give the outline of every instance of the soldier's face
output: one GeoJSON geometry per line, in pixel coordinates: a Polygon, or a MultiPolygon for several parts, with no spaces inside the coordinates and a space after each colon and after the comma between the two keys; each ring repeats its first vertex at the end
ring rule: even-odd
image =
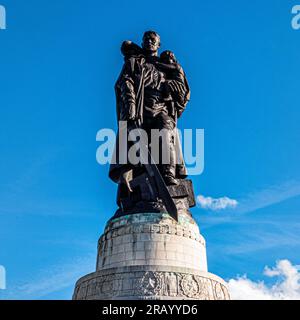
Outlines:
{"type": "Polygon", "coordinates": [[[144,50],[151,52],[157,52],[159,48],[160,44],[160,41],[158,37],[152,34],[150,34],[145,36],[144,35],[142,46],[144,50]]]}

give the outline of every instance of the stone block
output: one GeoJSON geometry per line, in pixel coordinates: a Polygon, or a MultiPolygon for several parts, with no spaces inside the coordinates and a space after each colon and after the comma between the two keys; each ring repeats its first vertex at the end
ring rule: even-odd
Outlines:
{"type": "Polygon", "coordinates": [[[142,259],[145,260],[145,251],[136,251],[135,254],[135,259],[140,260],[142,259]]]}

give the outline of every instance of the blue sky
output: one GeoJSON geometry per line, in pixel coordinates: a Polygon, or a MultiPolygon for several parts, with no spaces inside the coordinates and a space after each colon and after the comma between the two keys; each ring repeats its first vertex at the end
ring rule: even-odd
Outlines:
{"type": "Polygon", "coordinates": [[[95,269],[97,240],[106,222],[115,211],[116,186],[108,179],[108,167],[97,164],[95,157],[98,144],[95,137],[100,128],[116,128],[114,86],[123,62],[119,48],[122,41],[128,39],[140,43],[144,30],[155,29],[161,36],[163,50],[172,49],[184,68],[191,86],[191,100],[179,124],[180,128],[205,128],[205,170],[201,175],[192,177],[196,194],[217,199],[226,196],[239,202],[235,209],[213,210],[196,207],[192,211],[207,242],[209,270],[228,280],[246,273],[253,281],[266,280],[261,272],[265,265],[273,266],[278,259],[288,259],[294,264],[300,264],[300,224],[299,117],[300,32],[291,28],[291,8],[300,2],[287,0],[242,1],[238,0],[151,2],[151,7],[140,1],[115,1],[111,2],[58,0],[0,0],[7,10],[7,30],[0,30],[0,124],[1,157],[0,162],[0,265],[5,266],[7,274],[7,290],[0,290],[0,298],[35,299],[67,299],[71,297],[75,281],[82,275],[95,269]]]}

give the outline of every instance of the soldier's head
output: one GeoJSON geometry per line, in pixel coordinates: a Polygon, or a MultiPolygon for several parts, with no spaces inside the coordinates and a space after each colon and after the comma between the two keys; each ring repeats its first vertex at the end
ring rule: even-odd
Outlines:
{"type": "Polygon", "coordinates": [[[157,55],[157,52],[160,46],[160,36],[154,31],[146,31],[143,36],[143,40],[142,45],[143,48],[146,52],[147,53],[151,55],[157,55]]]}

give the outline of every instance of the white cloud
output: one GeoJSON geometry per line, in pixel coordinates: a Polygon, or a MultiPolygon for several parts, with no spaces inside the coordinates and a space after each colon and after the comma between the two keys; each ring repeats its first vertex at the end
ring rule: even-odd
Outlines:
{"type": "MultiPolygon", "coordinates": [[[[248,194],[244,197],[237,200],[231,199],[225,196],[220,198],[206,197],[202,195],[197,195],[197,201],[201,208],[213,210],[226,209],[226,213],[244,214],[256,211],[256,210],[271,206],[273,205],[295,197],[300,196],[300,181],[290,180],[277,185],[272,185],[260,190],[252,192],[248,194]],[[229,210],[231,209],[236,209],[233,211],[229,210]]],[[[230,214],[228,218],[230,221],[230,214]]]]}
{"type": "Polygon", "coordinates": [[[274,268],[265,267],[264,275],[268,277],[278,277],[277,281],[274,285],[268,286],[262,281],[256,282],[249,279],[245,275],[236,279],[231,279],[228,283],[232,300],[300,300],[300,266],[292,264],[289,260],[279,260],[274,268]]]}
{"type": "MultiPolygon", "coordinates": [[[[272,185],[260,190],[252,192],[239,199],[232,201],[236,201],[236,205],[225,207],[222,216],[210,215],[206,215],[202,220],[202,230],[212,227],[219,224],[238,221],[236,218],[243,215],[250,214],[260,209],[266,208],[290,199],[300,196],[300,181],[290,180],[276,185],[272,185]]],[[[199,195],[197,198],[197,202],[201,208],[213,210],[218,210],[218,206],[213,203],[228,197],[216,199],[199,195]]],[[[249,222],[254,223],[253,219],[249,222]]],[[[270,220],[269,223],[274,222],[270,220]]]]}
{"type": "Polygon", "coordinates": [[[238,212],[241,213],[247,213],[279,203],[291,198],[295,197],[300,195],[300,181],[287,181],[277,185],[273,185],[266,188],[249,194],[243,199],[241,199],[238,212]]]}
{"type": "Polygon", "coordinates": [[[201,208],[206,209],[212,210],[214,211],[223,209],[234,208],[238,205],[238,203],[235,199],[231,199],[225,196],[220,198],[218,198],[206,197],[202,195],[198,195],[197,197],[197,201],[201,208]]]}

